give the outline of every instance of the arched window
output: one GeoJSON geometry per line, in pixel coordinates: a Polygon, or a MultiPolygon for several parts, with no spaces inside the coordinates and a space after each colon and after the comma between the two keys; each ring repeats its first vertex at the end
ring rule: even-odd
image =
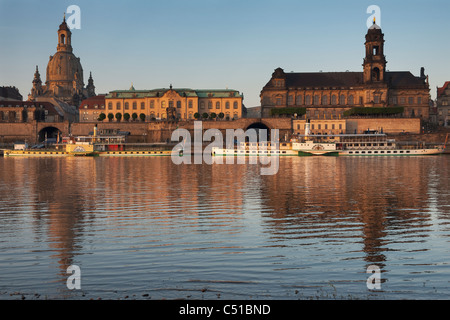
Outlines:
{"type": "MultiPolygon", "coordinates": [[[[181,108],[181,101],[177,101],[177,108],[181,108]]],[[[180,115],[180,117],[181,117],[181,116],[180,115]]]]}
{"type": "Polygon", "coordinates": [[[354,103],[354,96],[352,95],[351,94],[348,98],[348,103],[349,105],[353,105],[354,103]]]}
{"type": "Polygon", "coordinates": [[[188,105],[189,108],[193,108],[193,104],[192,100],[189,100],[188,105]]]}
{"type": "Polygon", "coordinates": [[[288,98],[288,105],[293,105],[293,100],[294,100],[292,95],[289,95],[288,98]]]}
{"type": "Polygon", "coordinates": [[[210,100],[208,103],[208,109],[212,109],[212,103],[210,100]]]}
{"type": "Polygon", "coordinates": [[[315,105],[319,105],[320,103],[320,99],[319,95],[315,95],[314,98],[314,103],[315,105]]]}
{"type": "Polygon", "coordinates": [[[137,102],[133,102],[132,106],[133,110],[136,110],[137,108],[137,102]]]}
{"type": "Polygon", "coordinates": [[[113,107],[112,102],[109,102],[108,105],[108,110],[112,110],[113,107]]]}
{"type": "Polygon", "coordinates": [[[61,34],[60,41],[63,46],[65,43],[65,34],[61,34]]]}
{"type": "Polygon", "coordinates": [[[298,95],[296,98],[296,105],[302,105],[303,101],[303,99],[302,95],[298,95]]]}
{"type": "Polygon", "coordinates": [[[305,98],[305,104],[307,105],[311,105],[311,96],[309,95],[308,94],[305,98]]]}
{"type": "Polygon", "coordinates": [[[230,103],[228,102],[226,102],[226,109],[230,109],[230,103]]]}
{"type": "Polygon", "coordinates": [[[336,95],[332,95],[331,99],[331,103],[332,105],[336,105],[337,103],[337,99],[336,95]]]}
{"type": "Polygon", "coordinates": [[[200,108],[203,109],[205,108],[205,104],[204,101],[201,101],[200,104],[200,108]]]}
{"type": "Polygon", "coordinates": [[[339,104],[341,105],[345,105],[345,95],[340,95],[340,99],[339,104]]]}
{"type": "Polygon", "coordinates": [[[116,109],[119,110],[121,109],[121,104],[122,103],[118,102],[116,104],[116,109]]]}
{"type": "Polygon", "coordinates": [[[276,105],[282,105],[282,96],[280,95],[278,95],[275,97],[276,101],[276,105]]]}
{"type": "Polygon", "coordinates": [[[322,95],[321,104],[323,105],[327,105],[328,103],[328,96],[324,95],[323,97],[322,95]]]}
{"type": "Polygon", "coordinates": [[[144,110],[145,108],[145,102],[141,102],[141,110],[144,110]]]}
{"type": "Polygon", "coordinates": [[[372,70],[372,80],[375,81],[379,81],[380,79],[380,69],[376,67],[372,70]]]}
{"type": "Polygon", "coordinates": [[[129,103],[127,102],[125,102],[124,107],[125,110],[128,110],[129,108],[129,103]]]}
{"type": "Polygon", "coordinates": [[[220,109],[220,102],[216,102],[216,109],[220,109]]]}
{"type": "Polygon", "coordinates": [[[235,101],[233,104],[234,109],[238,109],[238,102],[235,101]]]}

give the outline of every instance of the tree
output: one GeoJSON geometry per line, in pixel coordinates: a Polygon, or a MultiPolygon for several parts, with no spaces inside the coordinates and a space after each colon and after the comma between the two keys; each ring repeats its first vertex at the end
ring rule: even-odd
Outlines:
{"type": "Polygon", "coordinates": [[[130,114],[129,113],[125,113],[123,116],[124,120],[129,121],[130,117],[130,114]]]}
{"type": "Polygon", "coordinates": [[[114,116],[112,113],[109,113],[108,116],[108,120],[111,121],[113,120],[114,116]]]}
{"type": "Polygon", "coordinates": [[[142,112],[139,116],[139,118],[142,119],[140,120],[144,122],[146,118],[146,115],[143,113],[142,112]]]}
{"type": "Polygon", "coordinates": [[[116,112],[115,118],[118,120],[116,121],[121,121],[122,117],[122,114],[118,112],[117,114],[116,112]]]}
{"type": "Polygon", "coordinates": [[[138,117],[137,113],[133,113],[132,116],[133,121],[137,121],[136,120],[138,117]]]}
{"type": "Polygon", "coordinates": [[[196,119],[199,119],[200,117],[200,115],[197,111],[194,115],[195,120],[196,119]]]}
{"type": "Polygon", "coordinates": [[[223,119],[225,115],[224,114],[223,112],[220,112],[218,116],[220,119],[223,119]]]}
{"type": "Polygon", "coordinates": [[[306,114],[306,108],[302,107],[288,107],[284,108],[273,108],[270,110],[271,116],[276,116],[274,115],[281,116],[292,116],[295,114],[297,114],[297,116],[304,116],[302,115],[306,114]]]}
{"type": "Polygon", "coordinates": [[[202,118],[205,119],[207,119],[209,117],[208,112],[207,114],[206,112],[202,114],[202,118]]]}
{"type": "Polygon", "coordinates": [[[102,120],[106,119],[106,115],[104,113],[100,113],[99,118],[98,116],[98,121],[104,121],[102,120]]]}
{"type": "Polygon", "coordinates": [[[213,112],[210,114],[210,118],[213,119],[215,119],[217,116],[217,114],[213,112]]]}

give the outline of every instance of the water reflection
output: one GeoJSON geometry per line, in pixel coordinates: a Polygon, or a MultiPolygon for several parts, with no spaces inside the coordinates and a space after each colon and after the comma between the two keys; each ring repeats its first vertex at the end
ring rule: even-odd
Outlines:
{"type": "Polygon", "coordinates": [[[134,158],[0,159],[1,202],[0,245],[4,278],[0,284],[0,295],[19,290],[37,291],[42,290],[49,294],[80,297],[61,288],[67,278],[66,268],[73,264],[82,264],[86,279],[97,285],[86,290],[99,295],[120,291],[132,292],[141,290],[142,276],[169,296],[169,291],[175,296],[192,284],[211,283],[231,297],[248,297],[262,291],[270,297],[288,297],[288,287],[326,286],[331,280],[351,284],[343,291],[358,296],[367,293],[363,284],[365,268],[377,264],[388,277],[394,278],[400,274],[424,273],[421,267],[410,269],[409,265],[447,266],[450,209],[448,156],[404,158],[283,158],[277,175],[261,176],[259,165],[174,165],[169,158],[134,158]],[[252,288],[243,289],[237,284],[252,283],[252,288]],[[37,272],[41,285],[34,283],[37,272]],[[22,271],[22,281],[14,274],[22,271]]]}

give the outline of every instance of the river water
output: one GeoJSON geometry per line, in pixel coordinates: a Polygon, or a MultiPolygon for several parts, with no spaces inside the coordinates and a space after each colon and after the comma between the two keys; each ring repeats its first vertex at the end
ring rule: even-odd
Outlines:
{"type": "Polygon", "coordinates": [[[450,155],[424,157],[328,157],[280,158],[278,174],[260,175],[260,164],[174,164],[170,157],[102,158],[77,157],[61,158],[0,158],[0,299],[327,299],[450,299],[450,155]],[[69,266],[78,266],[78,272],[68,272],[69,266]],[[367,273],[369,266],[375,266],[376,273],[367,273]],[[81,285],[71,289],[69,283],[81,285]]]}

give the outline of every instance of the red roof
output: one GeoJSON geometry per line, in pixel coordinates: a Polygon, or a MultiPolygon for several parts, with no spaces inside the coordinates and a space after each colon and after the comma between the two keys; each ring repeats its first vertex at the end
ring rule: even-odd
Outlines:
{"type": "Polygon", "coordinates": [[[450,83],[450,81],[446,81],[448,82],[445,82],[444,86],[440,88],[438,86],[437,91],[437,97],[439,97],[444,94],[445,91],[450,83]]]}
{"type": "Polygon", "coordinates": [[[98,95],[86,99],[82,101],[79,107],[79,109],[104,109],[105,107],[105,95],[98,95]]]}

